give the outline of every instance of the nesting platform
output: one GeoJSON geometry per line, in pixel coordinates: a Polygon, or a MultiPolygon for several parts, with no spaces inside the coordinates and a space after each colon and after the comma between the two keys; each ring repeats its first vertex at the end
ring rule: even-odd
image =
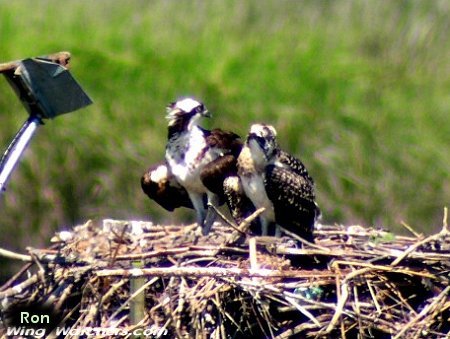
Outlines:
{"type": "MultiPolygon", "coordinates": [[[[230,225],[216,223],[208,236],[196,236],[196,225],[161,226],[149,222],[106,220],[88,223],[54,235],[54,245],[47,249],[29,249],[26,255],[0,253],[11,258],[27,261],[24,267],[0,289],[0,301],[6,311],[28,304],[50,306],[59,316],[59,325],[69,327],[123,328],[130,334],[132,329],[158,328],[153,337],[172,338],[318,338],[327,337],[370,338],[445,338],[450,330],[450,235],[444,218],[444,227],[440,233],[427,237],[417,234],[410,236],[397,236],[383,230],[358,226],[318,225],[315,234],[316,244],[303,243],[291,237],[278,238],[245,236],[246,224],[234,229],[230,225]]],[[[47,337],[57,337],[53,331],[47,337]]]]}

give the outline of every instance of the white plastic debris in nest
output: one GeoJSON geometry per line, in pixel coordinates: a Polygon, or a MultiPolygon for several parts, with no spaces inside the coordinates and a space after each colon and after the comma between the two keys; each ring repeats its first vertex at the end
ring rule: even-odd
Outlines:
{"type": "Polygon", "coordinates": [[[73,232],[65,230],[58,232],[52,237],[50,241],[53,243],[59,242],[63,242],[66,243],[70,241],[74,238],[74,236],[73,232]]]}
{"type": "Polygon", "coordinates": [[[347,227],[347,234],[350,235],[363,235],[367,234],[367,229],[360,225],[352,225],[347,227]]]}

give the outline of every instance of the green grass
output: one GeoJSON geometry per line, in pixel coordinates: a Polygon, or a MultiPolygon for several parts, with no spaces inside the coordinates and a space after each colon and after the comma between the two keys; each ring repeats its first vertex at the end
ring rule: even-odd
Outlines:
{"type": "MultiPolygon", "coordinates": [[[[14,174],[1,203],[1,246],[12,248],[46,243],[53,230],[82,222],[89,218],[127,218],[182,222],[193,221],[193,213],[182,211],[170,214],[151,202],[141,193],[139,178],[148,165],[163,158],[166,136],[165,105],[180,95],[194,95],[203,100],[215,117],[204,126],[231,129],[244,136],[252,122],[268,122],[277,128],[281,146],[304,161],[316,181],[318,199],[326,222],[354,223],[385,226],[400,232],[402,219],[420,232],[431,232],[440,226],[444,207],[449,204],[450,95],[449,20],[450,9],[446,1],[194,1],[12,1],[0,0],[0,62],[67,49],[73,54],[72,73],[96,103],[92,106],[48,122],[41,128],[14,174]]],[[[27,115],[4,80],[0,84],[0,145],[6,146],[27,115]]]]}

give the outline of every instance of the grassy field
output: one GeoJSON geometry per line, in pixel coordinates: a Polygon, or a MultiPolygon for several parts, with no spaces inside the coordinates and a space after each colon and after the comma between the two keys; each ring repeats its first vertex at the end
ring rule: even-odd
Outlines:
{"type": "MultiPolygon", "coordinates": [[[[93,106],[46,123],[32,142],[0,202],[1,216],[0,246],[15,249],[46,244],[54,230],[80,223],[90,218],[128,218],[183,223],[194,220],[192,212],[183,210],[170,215],[142,195],[139,182],[141,174],[151,164],[163,158],[166,136],[165,105],[181,95],[193,95],[201,99],[213,113],[213,119],[204,123],[206,127],[218,126],[245,135],[251,122],[269,122],[277,128],[281,146],[302,159],[316,180],[318,201],[322,208],[325,222],[354,223],[383,226],[402,232],[401,220],[420,231],[431,232],[441,225],[444,206],[449,204],[450,94],[450,7],[447,1],[108,1],[0,1],[0,62],[63,50],[72,52],[72,73],[95,102],[93,106]]],[[[3,79],[0,83],[0,144],[5,148],[26,117],[26,112],[3,79]]]]}

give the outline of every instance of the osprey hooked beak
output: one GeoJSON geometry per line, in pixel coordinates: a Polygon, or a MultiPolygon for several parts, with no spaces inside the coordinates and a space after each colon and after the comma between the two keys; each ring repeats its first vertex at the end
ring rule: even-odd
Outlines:
{"type": "Polygon", "coordinates": [[[212,116],[211,112],[210,112],[206,109],[205,109],[202,114],[204,116],[202,117],[211,118],[212,116]]]}

